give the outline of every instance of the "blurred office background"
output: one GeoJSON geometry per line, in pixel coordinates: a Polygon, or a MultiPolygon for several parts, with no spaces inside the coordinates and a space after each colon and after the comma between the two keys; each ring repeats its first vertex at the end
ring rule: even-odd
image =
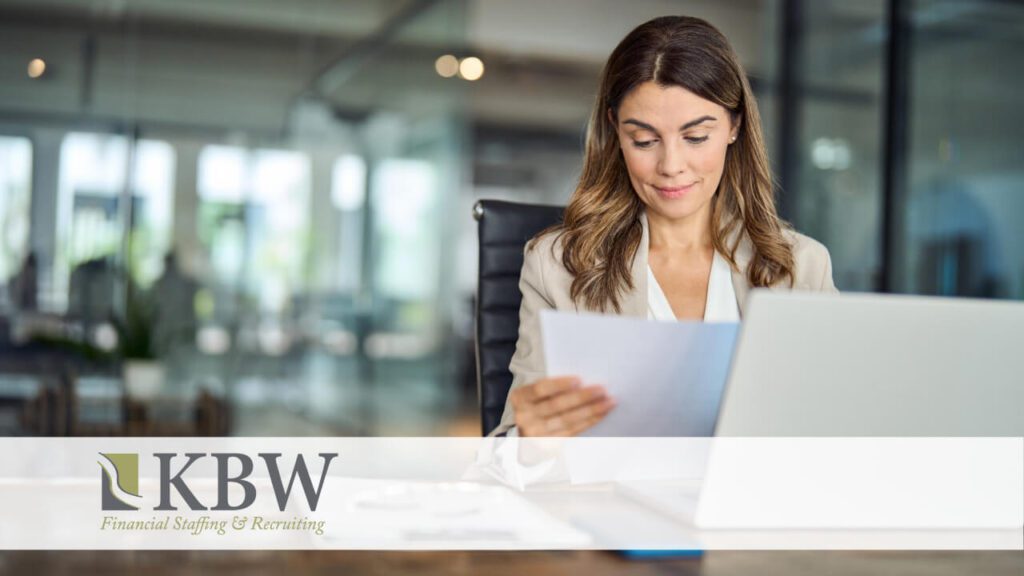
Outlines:
{"type": "Polygon", "coordinates": [[[659,14],[688,14],[706,18],[728,35],[746,66],[761,106],[785,217],[830,248],[840,290],[1024,299],[1024,58],[1024,3],[994,0],[518,0],[0,0],[0,435],[205,434],[260,435],[474,435],[479,433],[472,343],[477,234],[470,208],[478,197],[564,205],[578,175],[585,123],[605,57],[631,28],[659,14]]]}

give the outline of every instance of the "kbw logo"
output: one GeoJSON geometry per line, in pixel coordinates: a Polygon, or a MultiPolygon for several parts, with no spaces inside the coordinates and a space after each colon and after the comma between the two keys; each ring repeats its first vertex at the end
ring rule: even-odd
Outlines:
{"type": "MultiPolygon", "coordinates": [[[[231,511],[245,509],[254,503],[257,494],[256,487],[247,479],[255,469],[253,459],[243,453],[185,453],[186,462],[172,475],[173,460],[178,457],[178,453],[156,453],[152,455],[159,461],[160,501],[154,510],[163,511],[178,510],[171,503],[171,488],[175,490],[188,508],[194,510],[231,511]],[[183,475],[195,462],[207,456],[215,458],[217,467],[217,504],[211,508],[203,504],[189,488],[183,475]],[[232,505],[228,500],[228,486],[233,483],[243,488],[244,496],[240,504],[232,505]],[[236,476],[229,476],[229,463],[233,460],[240,463],[241,470],[236,476]]],[[[139,510],[142,504],[142,497],[139,492],[139,455],[135,453],[100,453],[102,509],[113,511],[139,510]]],[[[285,487],[278,463],[281,453],[261,453],[257,456],[264,461],[280,511],[284,511],[296,479],[298,479],[310,510],[315,512],[330,464],[338,455],[334,453],[318,453],[323,462],[319,482],[315,489],[303,456],[298,455],[285,487]]]]}

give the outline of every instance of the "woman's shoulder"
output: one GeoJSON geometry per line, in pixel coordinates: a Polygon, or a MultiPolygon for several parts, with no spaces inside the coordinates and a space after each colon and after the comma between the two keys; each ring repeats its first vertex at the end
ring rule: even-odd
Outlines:
{"type": "Polygon", "coordinates": [[[794,260],[795,270],[795,283],[797,288],[816,289],[833,289],[831,260],[829,252],[825,245],[811,237],[800,233],[794,230],[789,229],[784,231],[784,235],[791,248],[794,260]]]}
{"type": "Polygon", "coordinates": [[[568,273],[565,269],[563,262],[563,239],[560,229],[549,229],[537,235],[527,243],[524,254],[525,268],[535,268],[542,271],[547,278],[556,278],[568,273]]]}
{"type": "Polygon", "coordinates": [[[561,301],[568,295],[573,278],[566,268],[563,262],[563,240],[560,229],[553,229],[542,232],[525,245],[523,274],[528,276],[531,280],[541,283],[555,300],[561,301]]]}
{"type": "Polygon", "coordinates": [[[791,229],[786,229],[783,233],[785,238],[790,245],[796,260],[811,258],[812,259],[828,256],[828,251],[824,244],[813,238],[791,229]]]}
{"type": "Polygon", "coordinates": [[[526,245],[526,256],[541,259],[545,261],[561,263],[562,259],[563,243],[561,229],[556,228],[546,230],[533,237],[526,245]]]}

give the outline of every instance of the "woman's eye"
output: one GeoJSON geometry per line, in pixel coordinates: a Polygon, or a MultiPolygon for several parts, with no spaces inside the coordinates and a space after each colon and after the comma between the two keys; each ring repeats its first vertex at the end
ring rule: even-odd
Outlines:
{"type": "Polygon", "coordinates": [[[707,141],[709,137],[707,135],[702,137],[685,137],[686,141],[692,144],[698,144],[707,141]]]}
{"type": "Polygon", "coordinates": [[[642,149],[650,148],[657,140],[647,140],[645,141],[634,141],[633,143],[634,147],[642,149]]]}

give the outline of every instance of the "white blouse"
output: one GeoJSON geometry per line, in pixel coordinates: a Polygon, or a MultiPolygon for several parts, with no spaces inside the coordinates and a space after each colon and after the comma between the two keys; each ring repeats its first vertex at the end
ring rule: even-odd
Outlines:
{"type": "MultiPolygon", "coordinates": [[[[740,322],[740,315],[736,295],[733,287],[731,270],[729,264],[719,253],[715,251],[709,278],[704,315],[704,322],[740,322]]],[[[647,270],[648,276],[648,319],[662,321],[676,321],[677,319],[663,291],[658,283],[652,270],[648,264],[647,270]]]]}

